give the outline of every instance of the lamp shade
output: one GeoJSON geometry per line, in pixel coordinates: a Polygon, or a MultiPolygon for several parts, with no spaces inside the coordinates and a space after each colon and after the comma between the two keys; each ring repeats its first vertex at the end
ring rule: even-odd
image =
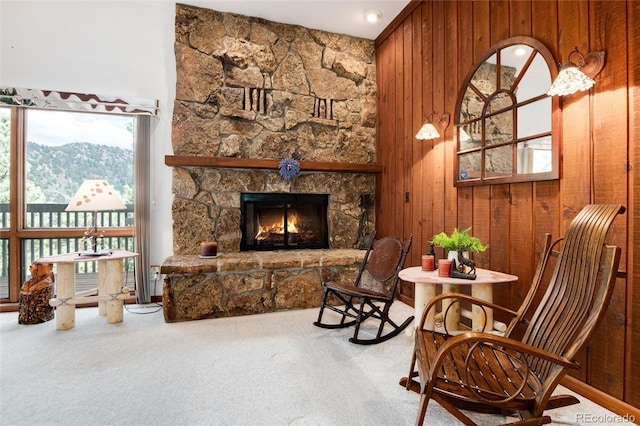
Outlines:
{"type": "Polygon", "coordinates": [[[98,179],[92,180],[85,180],[79,189],[73,197],[64,211],[94,211],[117,210],[124,210],[126,207],[120,195],[107,181],[98,179]]]}
{"type": "Polygon", "coordinates": [[[471,136],[469,134],[464,128],[460,127],[460,131],[459,135],[461,143],[462,142],[468,142],[472,140],[471,136]]]}
{"type": "Polygon", "coordinates": [[[436,139],[440,137],[439,133],[431,122],[427,121],[421,128],[418,132],[415,137],[420,140],[425,140],[436,139]]]}
{"type": "Polygon", "coordinates": [[[585,91],[590,89],[595,83],[595,81],[582,72],[577,66],[569,66],[562,69],[553,83],[547,94],[550,96],[560,96],[569,95],[579,91],[585,91]]]}

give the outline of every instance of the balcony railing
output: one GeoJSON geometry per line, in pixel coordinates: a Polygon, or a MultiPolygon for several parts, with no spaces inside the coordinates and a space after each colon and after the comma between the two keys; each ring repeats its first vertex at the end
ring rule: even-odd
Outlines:
{"type": "MultiPolygon", "coordinates": [[[[27,204],[25,221],[27,228],[50,229],[72,229],[93,227],[94,212],[65,212],[66,204],[27,204]]],[[[21,282],[29,278],[29,265],[41,257],[90,249],[90,242],[85,240],[81,237],[40,237],[38,238],[23,238],[20,243],[21,251],[21,282]]],[[[133,205],[128,205],[126,210],[111,212],[102,212],[97,215],[99,229],[111,227],[129,227],[134,225],[133,205]]],[[[97,286],[97,261],[76,263],[76,287],[78,291],[97,286]]],[[[5,299],[9,297],[9,239],[0,239],[0,299],[5,299]]],[[[102,237],[98,245],[107,248],[117,248],[134,251],[134,236],[102,237]]],[[[124,259],[124,281],[129,289],[135,290],[135,282],[133,278],[134,264],[133,258],[124,259]]],[[[9,226],[9,204],[0,204],[0,226],[6,230],[9,226]]]]}

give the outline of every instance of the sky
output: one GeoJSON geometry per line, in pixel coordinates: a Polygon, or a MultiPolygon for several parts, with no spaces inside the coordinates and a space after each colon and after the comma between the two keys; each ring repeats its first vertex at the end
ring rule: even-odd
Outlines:
{"type": "Polygon", "coordinates": [[[133,134],[127,130],[126,123],[133,123],[133,118],[129,116],[67,112],[29,109],[27,119],[27,140],[38,144],[57,146],[75,142],[85,142],[118,147],[131,150],[133,146],[133,134]]]}

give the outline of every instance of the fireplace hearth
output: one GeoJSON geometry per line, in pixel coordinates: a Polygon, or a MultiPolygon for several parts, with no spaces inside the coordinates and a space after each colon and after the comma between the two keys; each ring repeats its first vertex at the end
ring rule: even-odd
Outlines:
{"type": "Polygon", "coordinates": [[[274,193],[241,193],[241,251],[258,250],[270,250],[316,248],[328,248],[328,225],[327,216],[328,194],[274,193]]]}

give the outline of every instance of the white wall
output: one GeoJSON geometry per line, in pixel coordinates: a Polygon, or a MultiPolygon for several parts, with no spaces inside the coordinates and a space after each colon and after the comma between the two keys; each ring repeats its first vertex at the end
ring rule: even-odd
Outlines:
{"type": "Polygon", "coordinates": [[[51,1],[0,0],[0,86],[66,91],[159,99],[160,115],[152,120],[151,175],[151,223],[150,264],[161,264],[166,257],[172,254],[171,183],[172,169],[164,165],[164,156],[171,153],[171,123],[176,79],[174,47],[175,2],[140,0],[118,1],[51,1]]]}

